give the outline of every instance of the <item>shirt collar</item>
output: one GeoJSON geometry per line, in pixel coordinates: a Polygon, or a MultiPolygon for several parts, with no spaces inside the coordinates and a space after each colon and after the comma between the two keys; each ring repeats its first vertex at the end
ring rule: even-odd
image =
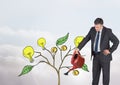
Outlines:
{"type": "Polygon", "coordinates": [[[103,29],[103,27],[102,27],[99,32],[101,33],[103,29]]]}

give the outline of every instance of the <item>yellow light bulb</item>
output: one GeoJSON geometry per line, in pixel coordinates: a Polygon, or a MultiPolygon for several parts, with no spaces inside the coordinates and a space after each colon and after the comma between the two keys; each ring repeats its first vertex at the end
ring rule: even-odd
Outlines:
{"type": "Polygon", "coordinates": [[[42,47],[43,50],[45,47],[46,42],[45,38],[40,38],[37,40],[37,44],[41,47],[42,47]]]}
{"type": "Polygon", "coordinates": [[[78,46],[82,41],[84,38],[83,36],[78,36],[74,39],[74,43],[77,48],[78,46]]]}
{"type": "Polygon", "coordinates": [[[73,74],[74,76],[78,76],[79,75],[79,71],[77,70],[73,70],[73,74]]]}
{"type": "Polygon", "coordinates": [[[34,49],[30,46],[26,46],[23,50],[23,56],[28,59],[29,59],[30,62],[33,62],[34,61],[32,57],[33,57],[34,53],[34,49]]]}

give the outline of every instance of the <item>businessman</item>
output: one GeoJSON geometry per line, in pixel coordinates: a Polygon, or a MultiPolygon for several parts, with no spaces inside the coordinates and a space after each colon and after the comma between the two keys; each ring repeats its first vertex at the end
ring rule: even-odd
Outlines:
{"type": "Polygon", "coordinates": [[[110,63],[112,59],[112,53],[117,49],[119,42],[118,38],[114,35],[111,29],[106,27],[103,25],[104,23],[102,18],[97,18],[94,22],[94,27],[91,28],[89,32],[84,39],[79,45],[78,48],[76,48],[77,51],[81,50],[90,39],[91,41],[91,58],[93,55],[93,66],[92,70],[93,74],[92,72],[93,76],[92,85],[98,85],[99,81],[99,79],[101,71],[102,69],[103,77],[103,85],[109,85],[110,75],[110,63]],[[111,47],[110,45],[110,40],[113,43],[111,47]]]}

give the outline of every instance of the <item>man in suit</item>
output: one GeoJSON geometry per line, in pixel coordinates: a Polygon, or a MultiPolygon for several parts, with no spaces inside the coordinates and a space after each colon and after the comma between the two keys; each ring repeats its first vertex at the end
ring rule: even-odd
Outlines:
{"type": "Polygon", "coordinates": [[[112,53],[117,49],[119,42],[118,38],[113,34],[112,30],[104,26],[103,25],[104,21],[103,23],[103,19],[99,18],[97,18],[94,22],[94,24],[95,26],[91,28],[88,34],[87,35],[79,45],[78,48],[76,48],[77,51],[81,50],[90,39],[91,41],[91,58],[93,55],[93,70],[92,68],[93,76],[92,85],[98,85],[99,81],[99,79],[101,71],[102,69],[103,75],[103,85],[109,85],[110,75],[110,62],[112,59],[112,53]],[[110,48],[110,40],[113,44],[110,48]]]}

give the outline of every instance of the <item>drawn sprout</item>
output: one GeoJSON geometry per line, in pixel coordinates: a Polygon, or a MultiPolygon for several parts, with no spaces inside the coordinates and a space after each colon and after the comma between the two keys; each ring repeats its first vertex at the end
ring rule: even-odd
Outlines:
{"type": "MultiPolygon", "coordinates": [[[[41,53],[43,52],[35,51],[32,46],[26,46],[23,50],[23,56],[29,60],[31,64],[33,61],[34,63],[34,58],[42,57],[43,59],[44,60],[40,60],[37,64],[33,65],[27,65],[23,67],[25,68],[23,68],[21,73],[18,75],[20,76],[24,75],[28,73],[36,66],[41,63],[44,63],[48,65],[54,69],[57,74],[58,81],[58,85],[60,85],[60,81],[61,79],[60,75],[61,73],[61,69],[65,68],[69,69],[73,66],[65,66],[63,65],[64,61],[67,57],[68,56],[72,56],[72,54],[70,52],[74,50],[82,41],[85,38],[82,36],[77,36],[74,40],[75,47],[73,48],[70,47],[72,46],[68,47],[69,46],[65,45],[65,41],[66,43],[69,37],[69,33],[68,32],[65,36],[58,38],[56,42],[56,46],[52,47],[51,49],[47,49],[45,45],[46,45],[46,39],[42,37],[37,40],[38,47],[39,45],[42,49],[42,51],[47,51],[50,55],[51,56],[53,61],[51,62],[46,56],[41,53]],[[59,54],[60,60],[60,64],[57,68],[56,63],[56,54],[59,54]],[[65,55],[63,55],[63,52],[65,52],[65,55]],[[34,54],[37,54],[37,56],[34,56],[34,54]]],[[[73,72],[72,72],[74,76],[75,76],[79,75],[79,71],[77,70],[73,70],[73,72]]],[[[84,71],[88,71],[88,68],[86,64],[85,63],[82,67],[82,68],[84,71]]],[[[57,56],[58,58],[58,55],[57,56]]]]}

